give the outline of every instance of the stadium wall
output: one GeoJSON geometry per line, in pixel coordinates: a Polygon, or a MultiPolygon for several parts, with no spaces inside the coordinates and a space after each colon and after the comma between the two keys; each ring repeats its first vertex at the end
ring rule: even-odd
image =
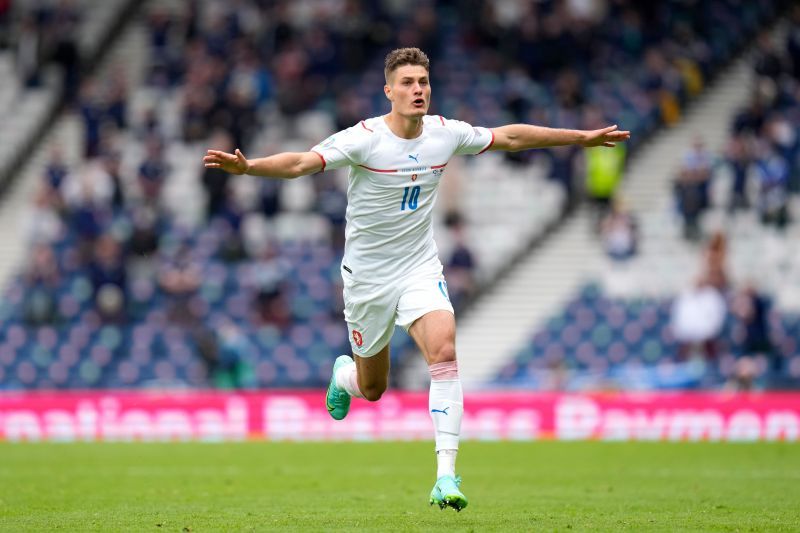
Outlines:
{"type": "MultiPolygon", "coordinates": [[[[262,393],[182,392],[49,392],[0,394],[0,441],[170,441],[174,440],[231,441],[253,439],[309,441],[348,440],[363,441],[386,440],[423,440],[432,438],[427,394],[398,392],[385,395],[378,405],[356,400],[344,422],[333,421],[323,407],[323,391],[274,391],[262,393]]],[[[800,394],[788,393],[738,394],[673,392],[669,393],[559,394],[516,392],[486,392],[467,396],[462,432],[465,439],[492,440],[527,440],[550,439],[573,440],[669,440],[684,441],[713,440],[734,441],[775,440],[796,441],[800,440],[800,394]]]]}

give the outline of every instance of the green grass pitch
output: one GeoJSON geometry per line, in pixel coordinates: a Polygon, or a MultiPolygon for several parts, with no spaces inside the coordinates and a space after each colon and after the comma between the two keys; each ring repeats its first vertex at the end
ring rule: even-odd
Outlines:
{"type": "Polygon", "coordinates": [[[357,530],[448,531],[685,530],[726,531],[800,531],[800,445],[789,444],[541,442],[527,443],[463,443],[458,462],[469,507],[460,513],[428,506],[428,495],[434,480],[434,459],[431,443],[275,443],[253,442],[217,444],[189,443],[147,444],[0,444],[0,530],[9,531],[304,531],[357,530]]]}

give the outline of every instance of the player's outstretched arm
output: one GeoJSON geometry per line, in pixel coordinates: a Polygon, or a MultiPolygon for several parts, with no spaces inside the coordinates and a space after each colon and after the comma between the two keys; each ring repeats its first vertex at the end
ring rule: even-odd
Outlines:
{"type": "Polygon", "coordinates": [[[622,142],[630,138],[630,131],[620,131],[616,125],[596,130],[578,130],[558,129],[522,124],[513,124],[492,129],[494,136],[494,142],[489,150],[516,151],[539,148],[568,145],[580,145],[586,147],[604,146],[613,147],[616,142],[622,142]]]}
{"type": "Polygon", "coordinates": [[[206,168],[218,168],[226,172],[239,175],[244,174],[259,176],[289,179],[315,173],[323,169],[323,160],[319,155],[313,152],[286,152],[267,157],[248,160],[240,150],[236,149],[233,154],[215,150],[208,150],[206,155],[203,159],[206,168]]]}

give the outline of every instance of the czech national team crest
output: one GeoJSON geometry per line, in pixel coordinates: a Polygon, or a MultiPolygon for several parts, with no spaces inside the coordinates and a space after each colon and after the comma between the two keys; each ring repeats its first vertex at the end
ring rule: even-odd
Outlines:
{"type": "Polygon", "coordinates": [[[361,347],[363,343],[363,341],[362,334],[357,330],[353,330],[352,335],[353,340],[355,344],[359,347],[361,347]]]}

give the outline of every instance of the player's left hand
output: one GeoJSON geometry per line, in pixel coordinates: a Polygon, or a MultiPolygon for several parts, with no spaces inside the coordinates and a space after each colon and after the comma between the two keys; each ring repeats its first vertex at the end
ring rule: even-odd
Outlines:
{"type": "Polygon", "coordinates": [[[585,131],[584,138],[580,143],[582,147],[595,147],[599,146],[614,147],[616,143],[625,141],[630,138],[630,131],[619,131],[617,125],[613,125],[602,129],[585,131]]]}

